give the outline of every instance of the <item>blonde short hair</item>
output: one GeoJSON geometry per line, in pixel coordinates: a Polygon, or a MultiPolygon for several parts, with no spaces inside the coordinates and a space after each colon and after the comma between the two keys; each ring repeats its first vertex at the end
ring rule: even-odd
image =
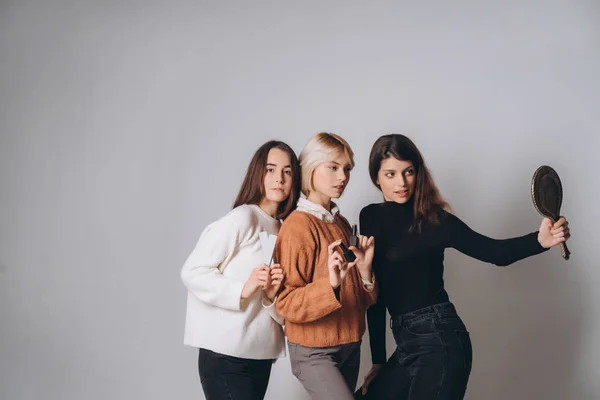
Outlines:
{"type": "Polygon", "coordinates": [[[302,191],[306,197],[314,188],[312,183],[312,179],[314,171],[320,164],[331,161],[340,153],[345,154],[352,168],[354,168],[354,154],[349,144],[342,138],[338,135],[331,133],[322,132],[311,137],[303,149],[299,157],[301,169],[302,191]]]}

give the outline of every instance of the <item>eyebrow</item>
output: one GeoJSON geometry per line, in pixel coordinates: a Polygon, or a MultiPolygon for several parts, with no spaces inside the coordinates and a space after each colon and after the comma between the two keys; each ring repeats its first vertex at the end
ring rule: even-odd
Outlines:
{"type": "MultiPolygon", "coordinates": [[[[392,172],[396,172],[396,170],[394,169],[385,169],[382,171],[392,172]]],[[[414,166],[410,166],[401,171],[404,172],[412,168],[414,169],[414,166]]]]}
{"type": "MultiPolygon", "coordinates": [[[[270,166],[277,167],[277,164],[269,163],[267,163],[267,166],[270,166]]],[[[291,165],[287,165],[285,166],[283,167],[285,168],[291,168],[291,165]]]]}
{"type": "MultiPolygon", "coordinates": [[[[329,161],[329,163],[335,164],[339,166],[341,166],[343,165],[335,161],[329,161]]],[[[351,165],[350,164],[346,164],[348,165],[346,166],[351,168],[351,165]]]]}

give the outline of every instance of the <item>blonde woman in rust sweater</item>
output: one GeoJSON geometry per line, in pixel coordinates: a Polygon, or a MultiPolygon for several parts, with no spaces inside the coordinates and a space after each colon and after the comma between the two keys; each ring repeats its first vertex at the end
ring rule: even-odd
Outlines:
{"type": "Polygon", "coordinates": [[[288,342],[292,371],[313,399],[332,399],[339,400],[352,399],[357,380],[360,360],[360,343],[365,330],[365,310],[376,301],[376,286],[371,266],[374,250],[374,238],[359,236],[357,247],[349,247],[356,254],[356,261],[348,263],[336,247],[341,243],[348,245],[352,228],[331,199],[340,197],[349,181],[350,172],[354,165],[352,150],[346,141],[337,135],[328,133],[319,133],[310,139],[300,155],[303,197],[298,201],[297,209],[289,215],[283,224],[279,233],[275,250],[275,258],[282,268],[286,277],[276,304],[277,310],[285,320],[285,332],[288,342]]]}

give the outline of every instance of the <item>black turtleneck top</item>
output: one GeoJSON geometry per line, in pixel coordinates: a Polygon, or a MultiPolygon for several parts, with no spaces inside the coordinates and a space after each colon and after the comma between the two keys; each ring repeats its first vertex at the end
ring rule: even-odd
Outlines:
{"type": "Polygon", "coordinates": [[[360,217],[361,235],[375,236],[375,253],[373,263],[373,270],[379,285],[379,300],[367,312],[368,323],[373,364],[386,363],[385,334],[386,327],[385,318],[386,307],[392,316],[400,315],[435,304],[449,301],[448,295],[444,288],[443,273],[444,249],[453,248],[473,258],[501,266],[505,266],[522,259],[546,251],[537,241],[537,231],[521,237],[502,240],[491,239],[472,230],[458,218],[449,212],[443,211],[439,213],[440,224],[424,223],[420,232],[408,230],[414,221],[413,200],[403,204],[388,202],[369,205],[361,210],[360,217]]]}

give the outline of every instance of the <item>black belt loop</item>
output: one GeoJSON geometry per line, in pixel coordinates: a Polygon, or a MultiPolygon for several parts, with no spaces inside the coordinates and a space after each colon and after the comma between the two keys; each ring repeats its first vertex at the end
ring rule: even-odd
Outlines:
{"type": "Polygon", "coordinates": [[[390,316],[390,329],[393,329],[394,324],[398,325],[399,326],[401,325],[403,320],[403,316],[401,315],[397,316],[390,316]]]}

